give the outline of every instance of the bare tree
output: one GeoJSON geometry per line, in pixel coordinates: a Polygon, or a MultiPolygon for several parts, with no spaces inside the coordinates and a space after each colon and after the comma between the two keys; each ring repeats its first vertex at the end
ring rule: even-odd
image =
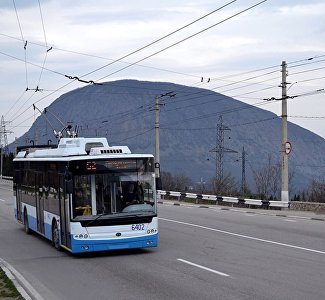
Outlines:
{"type": "Polygon", "coordinates": [[[188,177],[187,176],[182,174],[172,175],[171,173],[167,172],[161,172],[162,186],[164,190],[175,191],[187,191],[190,186],[192,186],[192,180],[188,177]]]}
{"type": "Polygon", "coordinates": [[[221,179],[223,180],[218,180],[215,178],[213,178],[211,184],[213,188],[214,193],[217,195],[221,195],[225,196],[236,195],[238,192],[238,183],[237,183],[235,178],[229,174],[227,174],[221,179]]]}
{"type": "Polygon", "coordinates": [[[269,154],[267,164],[263,168],[258,171],[253,170],[253,174],[257,192],[262,199],[264,199],[268,197],[272,197],[274,199],[278,198],[280,188],[281,172],[281,166],[279,163],[275,164],[272,163],[272,158],[269,154]]]}
{"type": "Polygon", "coordinates": [[[325,203],[325,180],[323,179],[317,179],[319,180],[314,179],[311,183],[306,193],[304,194],[307,194],[306,201],[315,202],[325,203]]]}
{"type": "Polygon", "coordinates": [[[164,190],[171,191],[174,189],[174,183],[173,178],[171,174],[172,173],[166,172],[161,172],[162,189],[164,190]]]}

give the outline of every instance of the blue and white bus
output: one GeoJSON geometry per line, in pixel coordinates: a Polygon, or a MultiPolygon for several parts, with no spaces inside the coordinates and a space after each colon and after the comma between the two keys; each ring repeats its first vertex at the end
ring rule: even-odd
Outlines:
{"type": "Polygon", "coordinates": [[[105,138],[81,138],[62,138],[56,148],[35,146],[31,147],[21,147],[14,160],[14,181],[15,215],[16,219],[23,224],[26,233],[37,232],[51,241],[54,247],[59,250],[63,248],[73,253],[78,253],[118,249],[156,247],[158,242],[157,204],[155,184],[154,159],[152,155],[138,154],[132,154],[127,146],[109,146],[105,138]]]}

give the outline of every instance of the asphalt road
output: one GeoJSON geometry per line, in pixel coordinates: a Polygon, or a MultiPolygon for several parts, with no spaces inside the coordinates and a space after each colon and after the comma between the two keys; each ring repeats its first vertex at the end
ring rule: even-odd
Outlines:
{"type": "Polygon", "coordinates": [[[45,300],[68,299],[201,299],[294,299],[325,300],[325,231],[324,222],[245,213],[215,209],[167,205],[163,204],[159,206],[159,248],[145,250],[120,251],[75,257],[64,251],[59,252],[52,248],[48,241],[36,235],[25,235],[22,226],[15,221],[13,214],[12,191],[10,184],[0,183],[0,257],[13,266],[35,289],[45,300]]]}

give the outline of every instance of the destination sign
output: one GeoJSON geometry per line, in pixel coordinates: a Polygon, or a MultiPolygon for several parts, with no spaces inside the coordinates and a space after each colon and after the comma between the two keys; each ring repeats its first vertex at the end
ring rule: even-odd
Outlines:
{"type": "Polygon", "coordinates": [[[116,172],[123,171],[136,172],[134,171],[143,172],[151,172],[154,170],[153,165],[153,158],[137,158],[135,159],[115,159],[107,160],[109,159],[103,160],[86,160],[76,161],[70,162],[70,170],[77,174],[87,173],[110,172],[116,172]]]}

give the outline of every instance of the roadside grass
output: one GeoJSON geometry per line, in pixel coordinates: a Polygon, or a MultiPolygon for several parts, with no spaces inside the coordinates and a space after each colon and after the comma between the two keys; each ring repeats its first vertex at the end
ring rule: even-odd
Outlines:
{"type": "Polygon", "coordinates": [[[6,275],[4,271],[0,268],[0,299],[5,299],[24,300],[24,299],[20,294],[12,282],[6,275]]]}

